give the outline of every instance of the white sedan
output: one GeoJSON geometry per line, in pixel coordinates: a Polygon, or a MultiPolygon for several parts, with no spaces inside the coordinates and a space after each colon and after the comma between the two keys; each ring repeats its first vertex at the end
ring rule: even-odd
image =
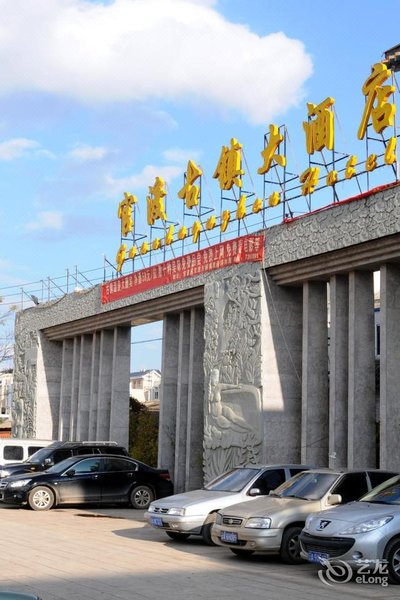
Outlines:
{"type": "Polygon", "coordinates": [[[286,464],[284,465],[251,465],[236,467],[226,472],[208,484],[202,489],[169,496],[152,502],[144,516],[145,520],[153,527],[164,531],[171,538],[175,540],[185,540],[191,535],[201,535],[205,543],[212,545],[211,530],[217,511],[232,504],[251,500],[260,495],[266,495],[294,475],[310,467],[304,465],[286,464]]]}

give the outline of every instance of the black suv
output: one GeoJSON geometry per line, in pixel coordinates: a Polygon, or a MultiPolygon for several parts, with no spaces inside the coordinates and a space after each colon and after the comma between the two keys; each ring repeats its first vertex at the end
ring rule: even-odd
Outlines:
{"type": "Polygon", "coordinates": [[[43,471],[52,466],[67,458],[79,455],[108,454],[128,456],[128,451],[122,446],[112,441],[59,441],[37,451],[33,454],[25,461],[21,463],[11,463],[4,465],[0,465],[0,478],[2,478],[17,474],[43,471]]]}

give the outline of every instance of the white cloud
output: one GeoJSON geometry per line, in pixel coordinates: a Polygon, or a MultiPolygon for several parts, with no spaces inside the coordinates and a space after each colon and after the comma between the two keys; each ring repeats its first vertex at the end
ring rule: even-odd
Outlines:
{"type": "Polygon", "coordinates": [[[106,148],[99,146],[80,145],[75,148],[69,152],[69,156],[74,159],[80,161],[84,162],[89,161],[96,161],[102,159],[110,153],[106,148]]]}
{"type": "Polygon", "coordinates": [[[201,152],[194,150],[187,150],[179,148],[173,148],[165,150],[162,154],[167,161],[176,163],[181,164],[186,167],[188,160],[199,161],[201,152]]]}
{"type": "Polygon", "coordinates": [[[300,41],[289,38],[282,32],[261,36],[251,32],[247,26],[230,22],[217,12],[210,0],[117,0],[108,4],[78,0],[0,0],[2,18],[0,25],[0,58],[2,66],[0,93],[22,90],[36,90],[62,94],[88,103],[158,99],[170,101],[187,101],[242,113],[247,120],[256,123],[268,122],[298,102],[302,95],[302,86],[312,71],[311,60],[300,41]],[[20,40],[29,40],[29,50],[20,40]]]}
{"type": "Polygon", "coordinates": [[[36,220],[26,224],[24,229],[27,231],[34,232],[46,230],[53,230],[60,231],[63,226],[63,217],[62,213],[54,211],[44,211],[38,213],[36,220]]]}
{"type": "Polygon", "coordinates": [[[24,138],[14,138],[0,143],[0,160],[9,161],[26,155],[29,151],[36,150],[40,149],[40,144],[36,141],[24,138]]]}
{"type": "Polygon", "coordinates": [[[149,186],[153,185],[156,177],[161,177],[168,184],[175,178],[179,176],[183,178],[183,174],[180,166],[162,166],[146,165],[140,173],[122,178],[115,178],[109,175],[106,179],[106,182],[112,195],[119,194],[140,188],[144,188],[147,192],[149,186]]]}

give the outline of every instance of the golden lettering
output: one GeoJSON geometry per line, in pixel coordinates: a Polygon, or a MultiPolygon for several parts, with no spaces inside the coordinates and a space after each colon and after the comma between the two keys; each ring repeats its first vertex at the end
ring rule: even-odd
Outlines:
{"type": "Polygon", "coordinates": [[[242,146],[235,138],[231,138],[231,147],[222,146],[220,157],[217,166],[213,175],[213,178],[218,179],[219,183],[220,189],[225,190],[230,190],[235,185],[242,187],[242,181],[240,177],[244,172],[241,168],[241,150],[242,146]]]}
{"type": "Polygon", "coordinates": [[[373,65],[371,74],[362,87],[362,92],[366,99],[364,110],[358,132],[358,138],[363,139],[365,135],[370,118],[372,118],[372,124],[376,132],[380,133],[388,126],[392,126],[396,109],[395,105],[388,103],[388,99],[395,91],[395,87],[391,85],[382,86],[381,84],[391,76],[391,72],[384,63],[378,63],[373,65]]]}
{"type": "Polygon", "coordinates": [[[274,161],[283,168],[286,164],[286,158],[284,155],[276,154],[276,152],[280,144],[284,140],[284,136],[279,132],[279,128],[273,124],[269,124],[269,139],[267,145],[261,153],[264,161],[262,166],[257,170],[258,174],[263,174],[267,173],[270,169],[273,161],[274,161]]]}
{"type": "Polygon", "coordinates": [[[160,219],[166,222],[167,218],[164,206],[164,198],[167,193],[165,189],[165,184],[164,180],[160,177],[156,177],[155,182],[153,186],[149,186],[149,194],[147,197],[147,223],[152,226],[156,220],[160,219]]]}
{"type": "Polygon", "coordinates": [[[178,193],[178,197],[185,200],[185,204],[187,208],[191,209],[199,204],[199,196],[200,190],[199,186],[193,185],[196,180],[202,175],[202,170],[191,160],[188,161],[186,176],[186,180],[185,184],[178,193]]]}
{"type": "Polygon", "coordinates": [[[397,138],[395,137],[391,137],[388,142],[385,152],[384,159],[385,164],[390,165],[392,165],[397,159],[396,151],[397,143],[397,138]]]}
{"type": "Polygon", "coordinates": [[[331,150],[333,149],[334,139],[334,118],[333,111],[329,109],[334,103],[334,98],[328,97],[318,105],[307,103],[308,111],[308,117],[316,116],[316,118],[307,122],[303,122],[303,127],[306,134],[306,145],[307,153],[311,155],[316,151],[320,151],[324,148],[331,150]]]}
{"type": "Polygon", "coordinates": [[[310,167],[302,173],[300,177],[300,181],[303,185],[302,186],[302,195],[307,195],[313,193],[318,183],[319,177],[319,173],[320,169],[317,167],[310,167]]]}

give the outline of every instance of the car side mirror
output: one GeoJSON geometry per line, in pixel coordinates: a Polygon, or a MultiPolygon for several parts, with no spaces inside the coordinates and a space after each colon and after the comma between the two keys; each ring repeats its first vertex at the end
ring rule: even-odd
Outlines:
{"type": "Polygon", "coordinates": [[[65,475],[69,477],[73,477],[75,474],[75,470],[73,469],[68,469],[70,470],[66,471],[65,475]]]}
{"type": "Polygon", "coordinates": [[[258,488],[251,488],[249,491],[249,495],[252,496],[256,496],[261,495],[261,490],[258,488]]]}
{"type": "Polygon", "coordinates": [[[44,466],[48,467],[49,466],[53,466],[54,464],[54,462],[52,458],[47,458],[45,459],[44,460],[44,466]]]}
{"type": "Polygon", "coordinates": [[[342,496],[339,494],[331,494],[327,499],[327,503],[330,507],[331,506],[343,503],[342,502],[342,496]]]}

